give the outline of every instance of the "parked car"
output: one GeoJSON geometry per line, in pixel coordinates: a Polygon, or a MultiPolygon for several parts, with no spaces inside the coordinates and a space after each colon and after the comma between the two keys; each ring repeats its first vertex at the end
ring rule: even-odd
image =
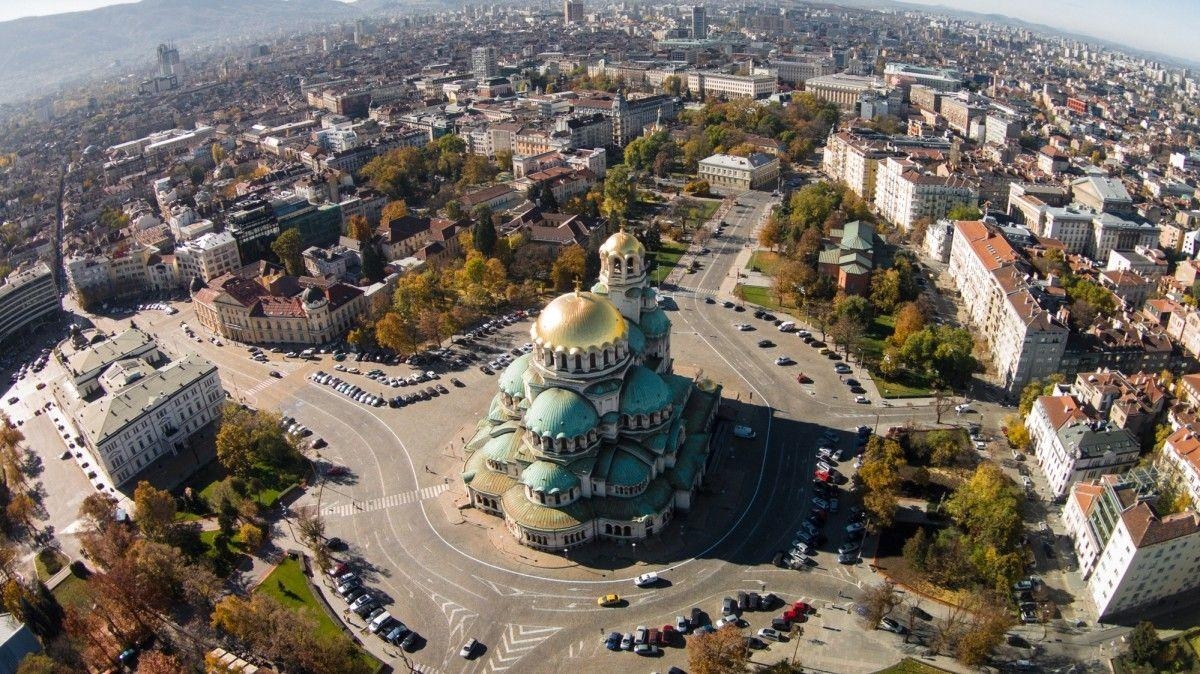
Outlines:
{"type": "Polygon", "coordinates": [[[735,425],[733,432],[734,436],[744,439],[752,439],[756,438],[756,432],[751,427],[743,425],[735,425]]]}
{"type": "Polygon", "coordinates": [[[893,619],[888,617],[885,617],[880,620],[879,628],[886,631],[892,632],[899,635],[907,634],[908,629],[893,619]]]}
{"type": "Polygon", "coordinates": [[[481,644],[475,639],[471,637],[462,647],[459,653],[460,657],[467,659],[472,659],[481,644]]]}

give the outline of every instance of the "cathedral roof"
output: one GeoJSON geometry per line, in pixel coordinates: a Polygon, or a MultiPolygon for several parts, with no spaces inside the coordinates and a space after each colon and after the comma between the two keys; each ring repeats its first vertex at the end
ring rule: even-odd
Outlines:
{"type": "Polygon", "coordinates": [[[654,338],[664,336],[669,332],[671,325],[670,320],[662,309],[657,307],[649,311],[642,313],[639,322],[639,326],[646,337],[654,338]]]}
{"type": "Polygon", "coordinates": [[[627,338],[627,322],[610,300],[596,293],[575,291],[560,296],[548,304],[540,313],[530,332],[535,341],[546,347],[554,349],[575,349],[604,348],[627,338]]]}
{"type": "Polygon", "coordinates": [[[554,437],[573,438],[580,436],[595,428],[598,423],[598,416],[592,404],[570,389],[550,388],[537,395],[526,414],[524,420],[525,426],[537,435],[554,437]]]}
{"type": "Polygon", "coordinates": [[[499,380],[499,389],[510,396],[518,398],[524,396],[524,375],[530,365],[531,354],[527,353],[518,357],[503,371],[499,380]]]}
{"type": "Polygon", "coordinates": [[[602,256],[613,255],[618,255],[622,257],[633,255],[641,257],[645,255],[645,248],[641,242],[633,235],[623,230],[620,230],[609,237],[600,247],[600,252],[602,256]]]}
{"type": "Polygon", "coordinates": [[[552,462],[541,460],[531,464],[521,473],[520,482],[528,486],[535,491],[550,493],[566,493],[578,486],[580,482],[577,476],[566,469],[552,462]]]}
{"type": "Polygon", "coordinates": [[[659,375],[643,366],[636,366],[628,369],[620,400],[620,413],[629,415],[648,414],[662,410],[672,401],[671,391],[659,375]]]}

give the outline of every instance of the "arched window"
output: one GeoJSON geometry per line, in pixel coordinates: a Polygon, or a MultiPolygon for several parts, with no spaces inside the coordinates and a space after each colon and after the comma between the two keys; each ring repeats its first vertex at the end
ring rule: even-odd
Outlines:
{"type": "Polygon", "coordinates": [[[591,352],[589,355],[590,369],[594,371],[597,367],[597,361],[595,352],[591,352]]]}
{"type": "Polygon", "coordinates": [[[627,537],[632,535],[631,534],[631,528],[628,526],[624,526],[623,535],[627,537]]]}
{"type": "Polygon", "coordinates": [[[605,533],[609,535],[613,533],[611,524],[605,524],[605,533]]]}
{"type": "Polygon", "coordinates": [[[580,354],[575,354],[574,359],[574,371],[582,371],[582,358],[580,354]]]}

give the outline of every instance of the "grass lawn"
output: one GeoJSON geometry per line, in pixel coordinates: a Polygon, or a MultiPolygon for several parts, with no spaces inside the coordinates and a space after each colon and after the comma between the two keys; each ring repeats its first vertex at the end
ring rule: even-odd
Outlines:
{"type": "Polygon", "coordinates": [[[651,273],[651,280],[655,283],[661,283],[678,264],[687,249],[686,245],[674,241],[664,240],[660,249],[649,254],[654,259],[654,267],[651,273]]]}
{"type": "Polygon", "coordinates": [[[705,222],[710,219],[719,207],[721,203],[721,199],[705,199],[692,197],[692,199],[698,206],[692,210],[693,215],[698,219],[705,222]]]}
{"type": "Polygon", "coordinates": [[[892,666],[875,673],[876,674],[942,674],[948,671],[911,658],[906,658],[892,666]]]}
{"type": "MultiPolygon", "coordinates": [[[[286,607],[307,612],[316,620],[318,633],[324,636],[334,636],[342,631],[341,626],[328,615],[310,589],[300,561],[287,556],[255,590],[273,597],[286,607]]],[[[379,665],[379,661],[366,651],[358,648],[359,656],[369,663],[373,669],[379,665]]]]}
{"type": "Polygon", "coordinates": [[[781,259],[779,254],[772,251],[760,250],[753,253],[746,268],[752,271],[763,273],[769,276],[774,275],[775,270],[781,259]]]}
{"type": "Polygon", "coordinates": [[[47,580],[62,569],[69,561],[67,557],[61,552],[51,548],[47,548],[39,552],[35,557],[35,572],[40,580],[47,580]]]}
{"type": "MultiPolygon", "coordinates": [[[[265,509],[275,506],[281,493],[290,486],[299,482],[304,477],[298,471],[260,465],[255,465],[251,479],[247,480],[248,485],[257,480],[258,490],[251,488],[247,495],[265,509]]],[[[228,477],[227,471],[216,461],[212,461],[194,474],[186,483],[176,490],[177,498],[182,495],[184,488],[190,487],[211,507],[215,508],[217,504],[212,503],[212,497],[221,481],[228,477]]],[[[200,514],[185,511],[181,509],[177,515],[177,520],[184,521],[197,520],[202,518],[200,514]]]]}
{"type": "MultiPolygon", "coordinates": [[[[877,316],[862,336],[863,350],[868,362],[877,363],[882,359],[886,339],[894,333],[894,318],[889,315],[877,316]]],[[[881,396],[885,398],[902,398],[927,397],[931,395],[931,390],[924,382],[913,381],[908,378],[893,380],[885,378],[876,368],[872,368],[871,373],[881,396]]]]}
{"type": "Polygon", "coordinates": [[[783,309],[772,293],[770,287],[739,284],[735,289],[735,296],[741,298],[744,302],[762,307],[772,311],[779,311],[783,309]]]}
{"type": "Polygon", "coordinates": [[[65,578],[60,584],[53,589],[52,593],[63,607],[69,607],[85,609],[90,605],[91,601],[87,593],[87,581],[73,573],[65,578]]]}

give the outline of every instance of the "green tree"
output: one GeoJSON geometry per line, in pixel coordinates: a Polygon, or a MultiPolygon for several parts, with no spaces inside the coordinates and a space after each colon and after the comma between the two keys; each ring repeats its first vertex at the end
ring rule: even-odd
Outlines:
{"type": "Polygon", "coordinates": [[[405,147],[394,150],[373,159],[359,171],[372,187],[395,199],[401,199],[412,195],[416,187],[426,172],[425,158],[418,148],[405,147]]]}
{"type": "Polygon", "coordinates": [[[490,257],[495,253],[497,242],[497,235],[493,219],[493,214],[490,208],[485,204],[480,204],[472,210],[471,217],[473,221],[472,240],[474,248],[484,255],[490,257]]]}
{"type": "Polygon", "coordinates": [[[604,182],[602,212],[615,224],[621,224],[625,221],[636,198],[636,190],[631,178],[629,168],[624,165],[618,165],[608,170],[604,182]]]}
{"type": "Polygon", "coordinates": [[[361,269],[364,278],[370,283],[376,283],[382,281],[386,274],[386,268],[384,259],[379,246],[374,240],[367,240],[360,243],[360,250],[362,258],[361,269]]]}
{"type": "Polygon", "coordinates": [[[681,96],[683,84],[681,77],[677,75],[669,75],[663,79],[661,87],[666,95],[673,96],[681,96]]]}
{"type": "Polygon", "coordinates": [[[279,235],[271,245],[271,249],[283,264],[287,274],[293,276],[299,276],[303,274],[304,268],[302,256],[302,240],[298,229],[293,227],[286,230],[279,235]]]}
{"type": "Polygon", "coordinates": [[[565,291],[572,287],[576,280],[583,281],[586,271],[586,262],[583,248],[576,244],[563,249],[558,258],[554,261],[551,271],[551,279],[554,289],[558,291],[565,291]]]}
{"type": "Polygon", "coordinates": [[[906,540],[902,548],[902,556],[913,568],[919,571],[925,570],[929,552],[929,545],[924,527],[918,527],[915,533],[906,540]]]}
{"type": "Polygon", "coordinates": [[[864,488],[863,507],[871,516],[872,526],[878,530],[891,525],[898,500],[901,481],[900,470],[905,462],[903,450],[895,440],[873,436],[868,442],[859,473],[864,488]]]}
{"type": "Polygon", "coordinates": [[[1128,655],[1133,662],[1141,664],[1150,664],[1154,663],[1161,649],[1161,643],[1154,625],[1148,621],[1140,621],[1130,633],[1128,655]]]}
{"type": "Polygon", "coordinates": [[[901,299],[900,286],[900,275],[898,271],[894,269],[878,269],[873,272],[871,280],[870,297],[871,303],[878,312],[888,314],[893,313],[901,299]]]}
{"type": "Polygon", "coordinates": [[[971,221],[977,221],[982,217],[982,213],[978,207],[968,204],[957,204],[951,208],[947,214],[947,219],[954,221],[960,220],[971,221]]]}

